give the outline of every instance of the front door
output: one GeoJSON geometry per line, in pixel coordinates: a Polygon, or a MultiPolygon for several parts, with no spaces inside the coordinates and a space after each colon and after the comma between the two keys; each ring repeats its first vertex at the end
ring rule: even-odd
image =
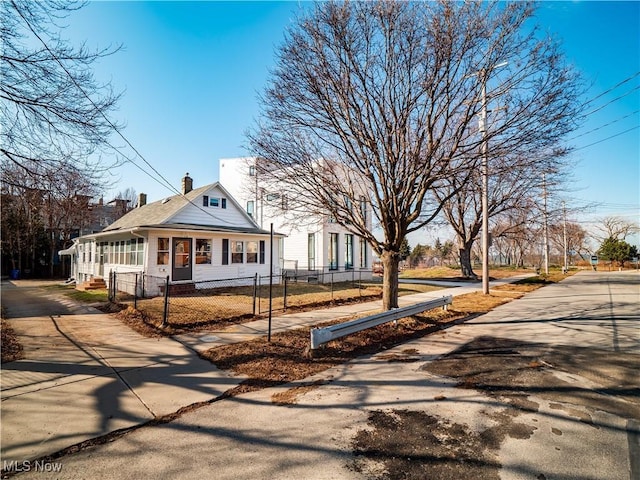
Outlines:
{"type": "Polygon", "coordinates": [[[172,274],[172,281],[188,280],[192,280],[192,258],[191,254],[192,240],[187,238],[173,238],[173,251],[172,274]]]}

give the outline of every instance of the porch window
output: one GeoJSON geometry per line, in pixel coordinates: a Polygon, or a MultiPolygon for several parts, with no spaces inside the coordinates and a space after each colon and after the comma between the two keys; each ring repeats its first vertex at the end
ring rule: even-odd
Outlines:
{"type": "Polygon", "coordinates": [[[211,264],[211,247],[212,241],[209,239],[196,239],[196,264],[211,264]]]}
{"type": "Polygon", "coordinates": [[[136,265],[144,265],[144,239],[138,237],[137,242],[137,243],[136,265]]]}
{"type": "Polygon", "coordinates": [[[133,252],[132,247],[132,241],[127,239],[126,243],[125,256],[125,264],[130,265],[135,264],[135,252],[133,252]]]}
{"type": "Polygon", "coordinates": [[[231,263],[234,264],[243,263],[244,259],[244,243],[241,241],[232,241],[231,244],[231,263]]]}
{"type": "Polygon", "coordinates": [[[169,238],[158,238],[157,261],[157,265],[168,265],[169,261],[169,238]]]}
{"type": "Polygon", "coordinates": [[[247,254],[246,263],[258,263],[258,242],[256,241],[248,241],[246,247],[247,245],[247,254]]]}

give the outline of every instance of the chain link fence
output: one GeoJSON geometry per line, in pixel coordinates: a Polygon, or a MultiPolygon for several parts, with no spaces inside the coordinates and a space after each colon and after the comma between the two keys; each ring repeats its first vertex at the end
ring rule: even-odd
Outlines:
{"type": "Polygon", "coordinates": [[[258,276],[191,282],[170,282],[168,277],[156,277],[140,273],[111,272],[109,276],[109,300],[114,303],[131,305],[153,323],[181,327],[195,327],[199,325],[223,323],[266,316],[271,312],[284,312],[288,309],[324,306],[360,298],[372,299],[380,297],[382,281],[369,270],[343,270],[339,271],[313,271],[309,272],[285,271],[279,276],[258,276]]]}

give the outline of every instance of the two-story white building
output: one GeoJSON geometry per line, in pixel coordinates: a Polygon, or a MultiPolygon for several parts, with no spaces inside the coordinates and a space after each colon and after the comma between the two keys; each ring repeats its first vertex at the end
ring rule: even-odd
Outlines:
{"type": "MultiPolygon", "coordinates": [[[[169,277],[171,283],[185,283],[211,280],[248,278],[255,275],[268,276],[270,272],[271,235],[269,231],[260,228],[258,224],[219,182],[192,189],[193,181],[187,174],[182,180],[182,193],[149,204],[139,201],[137,207],[98,233],[77,238],[73,247],[59,253],[72,255],[72,277],[79,283],[108,276],[109,272],[136,272],[158,277],[169,277]]],[[[282,234],[274,234],[274,274],[280,275],[282,234]]]]}
{"type": "MultiPolygon", "coordinates": [[[[286,235],[283,241],[283,269],[294,270],[299,274],[307,272],[311,274],[346,272],[345,278],[349,278],[349,273],[359,270],[371,277],[372,259],[372,248],[366,241],[346,228],[335,223],[330,215],[308,215],[295,221],[285,219],[290,201],[282,192],[268,190],[260,181],[259,170],[256,166],[256,158],[250,157],[219,159],[219,180],[238,201],[261,228],[269,228],[272,222],[275,230],[286,235]]],[[[364,208],[368,213],[368,223],[370,228],[371,222],[370,206],[368,202],[363,201],[361,205],[356,205],[355,208],[364,208]]]]}

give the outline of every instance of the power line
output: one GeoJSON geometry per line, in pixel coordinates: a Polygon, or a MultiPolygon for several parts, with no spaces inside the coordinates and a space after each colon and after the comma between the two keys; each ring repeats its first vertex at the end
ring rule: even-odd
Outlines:
{"type": "Polygon", "coordinates": [[[639,85],[628,91],[622,95],[611,100],[605,104],[583,115],[583,117],[586,117],[595,113],[601,110],[612,103],[621,99],[629,95],[635,91],[640,89],[640,85],[639,85]]]}
{"type": "Polygon", "coordinates": [[[600,130],[616,123],[634,115],[640,112],[640,110],[636,110],[636,111],[622,117],[620,117],[612,121],[605,124],[599,126],[593,129],[568,139],[568,141],[571,141],[589,134],[600,130]]]}
{"type": "Polygon", "coordinates": [[[624,131],[610,136],[600,140],[587,145],[582,146],[574,149],[573,151],[578,151],[603,142],[619,136],[629,132],[633,130],[638,129],[640,125],[636,125],[636,126],[630,128],[624,131]]]}
{"type": "Polygon", "coordinates": [[[585,103],[585,105],[588,105],[592,103],[599,98],[614,90],[620,86],[628,82],[638,76],[640,76],[640,71],[637,72],[624,80],[623,80],[614,86],[603,92],[598,95],[585,103]]]}

